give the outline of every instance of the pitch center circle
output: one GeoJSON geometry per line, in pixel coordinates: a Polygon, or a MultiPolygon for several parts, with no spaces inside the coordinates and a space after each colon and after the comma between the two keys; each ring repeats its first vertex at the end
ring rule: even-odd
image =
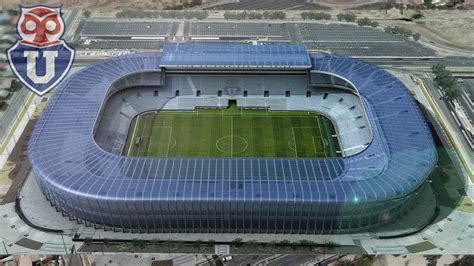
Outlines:
{"type": "Polygon", "coordinates": [[[248,143],[245,138],[244,138],[240,136],[224,136],[217,140],[216,144],[216,148],[220,151],[227,154],[236,154],[244,152],[248,147],[248,143]]]}

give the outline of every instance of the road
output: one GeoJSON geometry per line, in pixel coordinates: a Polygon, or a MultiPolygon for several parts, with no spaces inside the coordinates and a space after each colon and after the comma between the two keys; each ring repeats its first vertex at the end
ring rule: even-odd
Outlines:
{"type": "Polygon", "coordinates": [[[461,145],[457,145],[461,150],[459,156],[464,157],[466,170],[467,170],[471,176],[473,171],[472,166],[474,164],[474,154],[470,148],[470,145],[464,136],[461,131],[461,127],[459,127],[451,113],[451,108],[449,104],[440,94],[438,90],[438,87],[431,78],[421,78],[432,99],[444,117],[444,121],[447,125],[448,129],[453,129],[449,133],[453,139],[461,145]]]}
{"type": "Polygon", "coordinates": [[[467,56],[472,55],[473,52],[468,50],[452,47],[441,44],[433,40],[426,37],[427,36],[422,36],[419,41],[421,43],[424,45],[440,52],[447,55],[452,55],[467,56]]]}
{"type": "Polygon", "coordinates": [[[411,66],[430,67],[435,64],[441,63],[449,67],[474,67],[474,58],[466,57],[447,57],[443,58],[439,57],[440,58],[359,58],[365,61],[378,65],[384,66],[385,65],[397,66],[402,67],[411,66]]]}
{"type": "Polygon", "coordinates": [[[264,265],[270,265],[274,266],[285,265],[310,265],[330,259],[334,255],[324,255],[308,254],[286,255],[272,255],[264,254],[262,255],[233,255],[231,260],[227,262],[222,262],[223,255],[218,260],[214,259],[210,256],[206,256],[210,259],[197,265],[204,266],[218,266],[220,265],[231,266],[264,265]]]}
{"type": "Polygon", "coordinates": [[[323,255],[319,256],[320,255],[287,255],[271,262],[267,264],[272,266],[287,265],[303,265],[311,261],[317,261],[318,257],[322,257],[321,258],[322,261],[323,255]]]}

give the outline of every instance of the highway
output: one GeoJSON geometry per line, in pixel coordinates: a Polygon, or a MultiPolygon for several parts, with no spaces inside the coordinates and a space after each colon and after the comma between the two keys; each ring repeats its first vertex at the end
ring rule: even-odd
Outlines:
{"type": "MultiPolygon", "coordinates": [[[[469,174],[472,175],[472,169],[474,158],[474,154],[470,148],[470,144],[463,134],[461,130],[463,129],[456,121],[454,117],[451,112],[452,108],[450,103],[440,94],[438,87],[434,82],[431,77],[421,78],[424,84],[434,103],[440,111],[445,119],[443,120],[447,125],[449,132],[447,132],[453,139],[462,145],[457,145],[459,149],[461,149],[459,156],[463,158],[467,165],[464,165],[469,174]]],[[[451,143],[454,145],[456,143],[451,143]]]]}
{"type": "Polygon", "coordinates": [[[359,59],[378,65],[383,66],[387,65],[403,67],[409,66],[420,67],[430,67],[435,64],[440,63],[445,65],[449,67],[474,67],[474,58],[466,57],[447,57],[417,58],[385,58],[381,57],[375,58],[363,58],[359,58],[359,59]]]}
{"type": "MultiPolygon", "coordinates": [[[[457,122],[451,112],[454,112],[454,107],[453,103],[445,99],[438,88],[440,88],[432,81],[434,80],[425,78],[423,80],[426,86],[433,98],[437,99],[437,102],[443,113],[449,118],[451,125],[459,130],[459,134],[463,136],[462,138],[463,140],[463,146],[468,147],[472,147],[472,146],[461,132],[461,130],[463,130],[468,131],[464,127],[457,122]]],[[[466,81],[470,83],[472,81],[466,81]]],[[[472,160],[472,156],[471,155],[471,160],[472,160]]]]}
{"type": "Polygon", "coordinates": [[[298,254],[290,255],[284,254],[268,255],[270,254],[256,255],[233,255],[231,260],[227,262],[223,262],[222,259],[225,256],[222,256],[217,259],[215,259],[208,255],[208,260],[197,264],[203,266],[218,266],[222,265],[229,266],[242,266],[253,265],[260,266],[269,265],[273,266],[286,265],[312,265],[323,262],[327,263],[336,258],[334,255],[328,254],[298,254]]]}

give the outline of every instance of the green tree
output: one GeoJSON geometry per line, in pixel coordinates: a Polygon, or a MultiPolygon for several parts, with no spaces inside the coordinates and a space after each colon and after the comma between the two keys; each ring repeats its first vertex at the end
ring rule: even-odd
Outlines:
{"type": "Polygon", "coordinates": [[[16,91],[22,88],[23,86],[17,79],[13,79],[11,83],[11,85],[10,90],[12,91],[16,91]]]}
{"type": "Polygon", "coordinates": [[[133,239],[132,242],[133,247],[141,249],[144,249],[146,246],[146,242],[144,240],[140,239],[133,239]]]}
{"type": "Polygon", "coordinates": [[[315,244],[311,241],[304,239],[300,241],[299,244],[302,247],[310,247],[314,245],[315,244]]]}
{"type": "Polygon", "coordinates": [[[420,39],[421,35],[418,33],[414,33],[412,36],[415,41],[418,41],[420,39]]]}
{"type": "Polygon", "coordinates": [[[86,237],[84,240],[84,244],[89,245],[93,242],[93,239],[90,237],[86,237]]]}
{"type": "Polygon", "coordinates": [[[361,26],[367,25],[367,24],[369,20],[367,17],[363,17],[365,18],[362,18],[358,20],[357,19],[357,23],[360,27],[361,26]]]}
{"type": "Polygon", "coordinates": [[[263,15],[261,13],[257,12],[249,12],[248,15],[248,19],[262,19],[263,17],[263,15]]]}
{"type": "Polygon", "coordinates": [[[259,244],[260,243],[256,240],[249,240],[246,244],[250,247],[252,247],[253,248],[258,246],[259,244]]]}
{"type": "Polygon", "coordinates": [[[90,18],[91,14],[91,11],[87,10],[86,9],[83,13],[84,17],[86,18],[90,18]]]}
{"type": "Polygon", "coordinates": [[[243,242],[241,238],[236,238],[232,241],[232,245],[237,248],[242,246],[243,242]]]}
{"type": "Polygon", "coordinates": [[[425,259],[426,259],[427,263],[428,266],[436,266],[437,262],[437,260],[442,256],[440,255],[424,255],[425,259]]]}
{"type": "Polygon", "coordinates": [[[215,244],[215,240],[211,240],[213,239],[207,241],[207,245],[210,247],[213,247],[215,244]]]}
{"type": "Polygon", "coordinates": [[[437,75],[440,72],[446,70],[445,66],[441,64],[437,63],[439,64],[436,64],[431,67],[433,74],[437,75]]]}
{"type": "Polygon", "coordinates": [[[453,86],[455,87],[449,87],[443,90],[445,94],[446,99],[450,101],[452,101],[458,98],[462,95],[462,90],[457,86],[453,86]]]}
{"type": "Polygon", "coordinates": [[[432,72],[434,76],[434,80],[438,86],[440,86],[442,91],[445,95],[446,99],[451,101],[461,96],[462,92],[457,83],[457,78],[453,76],[451,72],[447,70],[445,66],[441,64],[436,64],[432,66],[432,72]]]}
{"type": "Polygon", "coordinates": [[[358,17],[354,14],[350,12],[346,12],[348,13],[340,13],[336,16],[339,21],[355,22],[357,18],[358,17]]]}
{"type": "Polygon", "coordinates": [[[354,14],[349,12],[345,14],[345,20],[348,22],[355,22],[357,18],[358,17],[354,14]]]}
{"type": "Polygon", "coordinates": [[[202,0],[192,0],[191,5],[192,6],[197,6],[202,5],[202,0]]]}
{"type": "Polygon", "coordinates": [[[200,250],[201,246],[203,242],[201,239],[199,239],[193,242],[193,247],[200,250]]]}
{"type": "Polygon", "coordinates": [[[296,242],[291,242],[290,241],[289,246],[292,251],[295,251],[297,249],[298,245],[298,243],[296,242]]]}

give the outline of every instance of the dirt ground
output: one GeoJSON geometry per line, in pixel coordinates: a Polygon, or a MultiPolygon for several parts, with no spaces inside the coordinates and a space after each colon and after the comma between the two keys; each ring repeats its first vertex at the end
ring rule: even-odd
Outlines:
{"type": "MultiPolygon", "coordinates": [[[[390,10],[356,10],[350,11],[357,15],[358,18],[367,17],[379,21],[381,26],[396,25],[403,26],[430,38],[444,45],[450,45],[457,48],[474,49],[474,30],[472,30],[474,23],[474,10],[420,10],[424,17],[412,22],[399,20],[409,18],[417,11],[409,10],[405,10],[403,15],[398,9],[394,8],[390,10]]],[[[142,0],[129,2],[123,1],[104,1],[101,5],[95,6],[95,1],[85,0],[78,3],[66,1],[63,6],[66,8],[87,9],[93,5],[94,16],[105,17],[114,17],[117,10],[126,9],[142,9],[157,10],[161,9],[167,5],[176,4],[185,0],[164,0],[160,1],[142,0]]],[[[2,5],[0,3],[0,9],[17,8],[17,3],[26,1],[18,0],[9,0],[2,5]]],[[[291,11],[287,10],[287,19],[301,19],[300,11],[291,11]]],[[[320,10],[323,12],[329,12],[332,16],[332,20],[336,20],[336,15],[347,10],[320,10]]],[[[222,16],[224,12],[216,12],[209,17],[218,17],[222,16]]],[[[55,4],[59,0],[45,0],[44,3],[55,4]]],[[[215,2],[218,0],[208,0],[206,2],[215,2]]]]}
{"type": "MultiPolygon", "coordinates": [[[[367,17],[379,21],[381,26],[396,25],[403,26],[413,31],[433,39],[438,42],[444,44],[451,45],[458,48],[463,48],[474,49],[474,32],[473,28],[474,22],[474,10],[421,10],[422,18],[412,22],[404,21],[400,19],[405,18],[409,18],[417,12],[411,10],[405,11],[403,15],[395,8],[390,10],[358,10],[352,11],[358,18],[367,17]]],[[[337,14],[342,11],[337,10],[329,11],[334,19],[337,14]]],[[[298,16],[295,13],[295,18],[298,16]]]]}
{"type": "Polygon", "coordinates": [[[474,48],[474,10],[443,10],[433,11],[422,11],[425,17],[420,20],[422,24],[421,25],[445,39],[452,42],[454,45],[470,47],[474,48]]]}

